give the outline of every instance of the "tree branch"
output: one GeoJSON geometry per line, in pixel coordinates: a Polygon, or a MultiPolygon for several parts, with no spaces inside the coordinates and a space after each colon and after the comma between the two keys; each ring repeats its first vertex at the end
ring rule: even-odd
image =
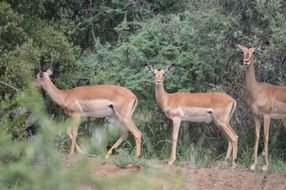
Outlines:
{"type": "Polygon", "coordinates": [[[19,92],[19,89],[13,86],[2,81],[0,81],[0,83],[9,87],[13,89],[17,92],[19,92]]]}

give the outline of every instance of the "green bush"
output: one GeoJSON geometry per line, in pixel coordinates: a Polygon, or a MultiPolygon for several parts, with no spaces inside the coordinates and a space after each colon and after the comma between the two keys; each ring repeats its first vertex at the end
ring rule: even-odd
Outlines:
{"type": "Polygon", "coordinates": [[[71,167],[65,167],[62,162],[60,153],[55,145],[56,135],[61,127],[66,127],[61,124],[53,121],[44,113],[43,106],[40,102],[39,94],[30,89],[25,91],[25,93],[21,94],[21,98],[26,106],[36,114],[38,123],[40,127],[38,134],[32,138],[25,140],[26,141],[13,140],[11,135],[7,132],[5,127],[1,125],[0,132],[0,141],[1,145],[0,158],[0,188],[3,189],[71,189],[79,188],[83,183],[89,179],[87,168],[83,165],[79,165],[71,167]],[[28,97],[33,99],[33,102],[26,101],[28,97]]]}
{"type": "MultiPolygon", "coordinates": [[[[254,125],[245,95],[245,71],[241,66],[241,54],[235,48],[234,43],[240,43],[250,47],[262,44],[262,50],[255,55],[256,77],[258,81],[281,85],[285,85],[285,56],[286,28],[285,15],[286,4],[284,0],[272,1],[261,0],[247,1],[240,0],[214,1],[180,0],[138,2],[128,1],[61,1],[45,0],[20,2],[12,0],[5,0],[0,3],[0,127],[13,141],[25,144],[30,135],[28,121],[33,109],[17,114],[22,109],[27,109],[23,99],[18,98],[25,91],[35,78],[40,69],[48,69],[53,63],[55,68],[52,80],[60,89],[68,89],[76,86],[106,83],[124,86],[133,91],[140,100],[134,116],[135,123],[143,133],[142,154],[144,158],[157,158],[165,160],[170,156],[172,125],[155,103],[153,75],[143,69],[146,63],[158,68],[173,64],[176,68],[174,73],[166,75],[165,82],[166,91],[171,92],[181,91],[194,92],[221,91],[226,92],[237,100],[237,109],[230,123],[239,136],[238,158],[245,165],[250,165],[253,146],[254,125]]],[[[190,127],[187,139],[183,140],[180,133],[178,151],[179,160],[189,159],[196,165],[196,157],[208,155],[206,161],[222,157],[227,148],[227,141],[213,123],[204,128],[190,127]],[[211,154],[195,155],[197,150],[212,150],[211,154]],[[202,133],[206,134],[205,143],[197,140],[202,133]],[[195,149],[189,149],[190,144],[198,144],[195,149]],[[194,153],[195,161],[189,156],[194,153]]],[[[272,122],[270,142],[270,155],[280,157],[285,163],[285,133],[277,129],[281,122],[272,122]]],[[[43,94],[42,100],[47,105],[46,110],[56,121],[66,120],[66,116],[61,108],[43,94]]],[[[84,141],[89,134],[90,128],[106,124],[102,121],[84,120],[82,124],[79,140],[84,141]]],[[[63,135],[56,139],[56,144],[60,150],[66,151],[69,139],[63,135]]],[[[135,145],[131,134],[122,148],[131,154],[135,145]]],[[[89,151],[96,153],[105,152],[104,148],[92,147],[89,151]]],[[[261,154],[263,142],[261,140],[259,150],[261,154]]],[[[26,96],[28,101],[33,101],[30,97],[26,96]]],[[[32,126],[37,130],[37,125],[32,126]]],[[[9,160],[10,156],[4,158],[9,160]]],[[[13,160],[17,160],[19,155],[13,160]]]]}

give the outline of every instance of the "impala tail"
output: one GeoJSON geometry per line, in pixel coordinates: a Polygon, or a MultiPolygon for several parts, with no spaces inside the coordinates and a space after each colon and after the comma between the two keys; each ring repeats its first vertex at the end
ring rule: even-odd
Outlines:
{"type": "Polygon", "coordinates": [[[133,104],[131,110],[131,114],[132,116],[138,104],[138,100],[136,97],[133,102],[133,104]]]}
{"type": "Polygon", "coordinates": [[[231,111],[229,117],[230,119],[232,117],[234,112],[236,109],[237,104],[235,100],[234,99],[231,111]]]}

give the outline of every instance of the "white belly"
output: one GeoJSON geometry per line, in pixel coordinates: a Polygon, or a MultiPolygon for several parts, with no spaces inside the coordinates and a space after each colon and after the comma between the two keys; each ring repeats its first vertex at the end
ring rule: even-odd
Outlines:
{"type": "Polygon", "coordinates": [[[271,118],[274,119],[282,119],[286,118],[286,114],[271,114],[271,118]]]}
{"type": "Polygon", "coordinates": [[[87,112],[82,112],[82,116],[91,117],[100,118],[109,117],[113,115],[114,113],[113,109],[109,107],[105,108],[107,109],[103,109],[87,112]]]}
{"type": "Polygon", "coordinates": [[[81,108],[81,112],[83,116],[86,116],[100,118],[112,116],[114,113],[114,111],[112,107],[111,108],[112,103],[110,100],[104,99],[99,99],[97,100],[82,100],[78,101],[78,103],[81,108]]]}
{"type": "Polygon", "coordinates": [[[209,108],[198,108],[194,107],[190,108],[189,107],[185,107],[183,108],[182,109],[184,114],[183,115],[182,120],[184,121],[199,122],[203,122],[210,123],[212,120],[212,116],[210,112],[211,111],[213,111],[209,108]]]}
{"type": "Polygon", "coordinates": [[[211,114],[207,114],[205,115],[194,116],[182,117],[183,122],[184,121],[199,122],[204,122],[208,123],[212,122],[212,116],[211,114]]]}
{"type": "Polygon", "coordinates": [[[276,100],[274,99],[272,103],[272,111],[274,115],[276,114],[282,116],[284,118],[286,115],[286,103],[281,101],[276,100]]]}

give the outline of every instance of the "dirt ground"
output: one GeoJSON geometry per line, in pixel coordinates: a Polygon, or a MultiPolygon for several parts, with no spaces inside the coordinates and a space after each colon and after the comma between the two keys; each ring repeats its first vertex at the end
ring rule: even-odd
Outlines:
{"type": "MultiPolygon", "coordinates": [[[[246,171],[227,169],[202,168],[198,169],[186,168],[187,169],[173,167],[168,169],[169,172],[177,172],[177,170],[181,170],[186,177],[186,180],[182,188],[184,190],[286,190],[286,174],[276,173],[266,174],[246,171]]],[[[133,167],[123,169],[111,164],[99,166],[96,171],[94,171],[92,175],[97,176],[103,176],[109,178],[111,178],[122,175],[132,175],[140,170],[140,169],[133,167]]],[[[164,190],[165,189],[170,189],[165,186],[164,190]]]]}
{"type": "Polygon", "coordinates": [[[194,169],[186,170],[186,175],[188,179],[185,184],[183,189],[188,190],[211,190],[209,189],[216,190],[255,190],[286,190],[286,174],[277,173],[267,174],[246,171],[227,169],[222,169],[204,168],[202,169],[194,169]]]}
{"type": "MultiPolygon", "coordinates": [[[[96,179],[98,178],[113,181],[123,176],[129,176],[129,181],[142,180],[142,173],[151,176],[148,178],[144,177],[146,181],[142,182],[147,184],[148,180],[160,181],[160,178],[157,172],[160,170],[170,174],[176,174],[179,172],[183,176],[183,180],[181,180],[179,185],[173,185],[176,183],[176,179],[172,181],[168,178],[164,180],[159,184],[145,189],[172,190],[176,189],[189,190],[286,190],[286,173],[274,173],[252,172],[246,169],[233,169],[211,168],[203,168],[197,169],[186,167],[167,166],[166,164],[154,163],[150,164],[149,169],[149,173],[146,173],[144,168],[133,167],[131,164],[124,168],[120,168],[111,162],[104,162],[100,161],[96,158],[89,158],[89,162],[97,162],[96,167],[92,169],[90,174],[92,178],[96,179]]],[[[127,188],[123,187],[118,187],[118,189],[142,189],[139,188],[127,186],[127,188]]],[[[82,189],[87,190],[93,189],[93,188],[85,185],[82,189]]],[[[117,189],[117,188],[108,187],[105,189],[117,189]]]]}

